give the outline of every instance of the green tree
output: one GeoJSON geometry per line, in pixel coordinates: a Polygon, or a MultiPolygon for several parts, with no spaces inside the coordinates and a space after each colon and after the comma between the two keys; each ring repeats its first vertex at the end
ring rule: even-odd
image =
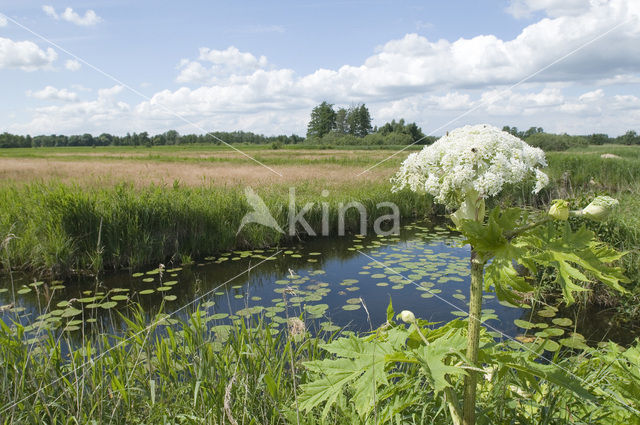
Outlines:
{"type": "Polygon", "coordinates": [[[308,125],[307,133],[307,137],[321,137],[328,133],[335,128],[336,120],[336,113],[333,109],[333,105],[323,101],[321,104],[313,108],[310,121],[308,125]]]}
{"type": "Polygon", "coordinates": [[[339,134],[350,134],[350,129],[348,120],[348,116],[349,112],[344,108],[340,108],[336,114],[336,118],[335,131],[339,134]]]}
{"type": "Polygon", "coordinates": [[[358,137],[364,137],[371,132],[372,128],[371,121],[371,117],[368,108],[363,104],[350,108],[347,114],[347,120],[349,127],[349,133],[358,137]]]}

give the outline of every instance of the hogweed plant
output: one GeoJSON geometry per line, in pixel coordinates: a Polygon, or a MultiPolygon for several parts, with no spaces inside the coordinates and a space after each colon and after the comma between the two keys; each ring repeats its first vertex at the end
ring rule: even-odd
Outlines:
{"type": "Polygon", "coordinates": [[[584,227],[574,230],[568,220],[570,216],[580,216],[594,220],[603,220],[617,203],[615,199],[600,196],[583,210],[571,211],[567,200],[555,200],[548,212],[532,212],[528,209],[495,207],[488,214],[485,210],[485,200],[499,195],[506,186],[531,183],[534,194],[543,189],[550,181],[542,169],[546,164],[544,152],[505,132],[486,124],[457,128],[421,151],[410,155],[392,180],[395,192],[406,188],[428,194],[452,211],[450,218],[471,248],[470,260],[471,280],[467,324],[457,319],[437,329],[429,328],[430,323],[416,319],[412,312],[404,311],[397,316],[410,326],[406,328],[393,322],[393,310],[390,304],[387,323],[369,337],[336,340],[324,348],[339,358],[308,363],[306,367],[324,377],[305,385],[301,406],[308,410],[324,402],[326,412],[331,405],[345,403],[344,392],[352,391],[352,400],[363,419],[373,414],[377,423],[396,418],[413,403],[424,403],[425,382],[431,395],[442,394],[453,423],[468,425],[475,424],[478,378],[488,370],[504,374],[505,368],[539,389],[535,376],[572,391],[586,401],[593,400],[591,393],[585,390],[580,380],[557,369],[536,362],[536,355],[510,353],[496,348],[482,325],[482,299],[484,291],[495,291],[497,299],[522,306],[522,295],[533,290],[532,281],[522,272],[525,268],[533,277],[540,269],[552,274],[567,304],[574,302],[574,293],[586,290],[582,284],[596,280],[618,291],[625,291],[621,284],[627,281],[621,269],[613,265],[623,254],[597,241],[595,234],[584,227]],[[421,392],[408,394],[407,389],[413,386],[421,392]],[[462,406],[456,392],[462,386],[462,406]]]}

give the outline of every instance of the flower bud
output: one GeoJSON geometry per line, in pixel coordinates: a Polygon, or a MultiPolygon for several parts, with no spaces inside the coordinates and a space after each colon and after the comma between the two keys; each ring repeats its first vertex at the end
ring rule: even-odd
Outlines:
{"type": "Polygon", "coordinates": [[[410,311],[408,310],[404,310],[398,315],[401,320],[406,323],[412,323],[416,321],[414,314],[410,311]]]}
{"type": "Polygon", "coordinates": [[[565,200],[558,200],[554,200],[550,208],[548,213],[553,219],[558,220],[566,221],[569,216],[569,203],[565,200]]]}
{"type": "Polygon", "coordinates": [[[598,196],[586,207],[582,211],[582,215],[583,215],[593,220],[600,221],[606,219],[613,209],[620,203],[615,199],[608,196],[598,196]]]}

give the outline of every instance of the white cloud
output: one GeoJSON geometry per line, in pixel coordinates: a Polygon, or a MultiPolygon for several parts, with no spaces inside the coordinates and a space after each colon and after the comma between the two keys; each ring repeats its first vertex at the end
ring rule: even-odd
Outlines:
{"type": "Polygon", "coordinates": [[[619,74],[612,77],[604,78],[595,82],[596,86],[602,86],[624,84],[640,84],[640,74],[619,74]]]}
{"type": "Polygon", "coordinates": [[[579,100],[586,103],[593,102],[597,101],[605,97],[604,91],[601,89],[596,89],[596,90],[588,92],[585,93],[580,96],[579,95],[579,100]]]}
{"type": "Polygon", "coordinates": [[[204,47],[199,49],[199,54],[198,61],[191,61],[187,59],[183,59],[177,67],[181,70],[176,80],[178,83],[214,83],[218,81],[222,78],[234,75],[246,75],[260,69],[264,69],[267,65],[267,60],[265,56],[257,57],[250,53],[246,52],[241,52],[236,48],[232,46],[224,50],[217,50],[204,47]],[[212,65],[204,66],[201,62],[207,63],[212,65]]]}
{"type": "Polygon", "coordinates": [[[27,71],[33,71],[39,69],[50,68],[51,64],[56,60],[57,54],[51,47],[44,50],[40,48],[34,43],[30,41],[14,41],[10,39],[0,37],[0,69],[5,68],[12,68],[21,69],[27,71]]]}
{"type": "Polygon", "coordinates": [[[79,61],[75,60],[67,60],[65,63],[65,68],[73,72],[77,71],[81,68],[81,64],[79,61]]]}
{"type": "Polygon", "coordinates": [[[43,89],[38,91],[27,91],[27,95],[34,98],[42,100],[60,100],[70,102],[77,100],[77,93],[69,91],[66,89],[58,89],[52,86],[47,86],[43,89]]]}
{"type": "Polygon", "coordinates": [[[58,14],[53,6],[49,5],[43,5],[42,10],[49,16],[57,20],[61,19],[75,24],[81,26],[92,26],[101,22],[102,18],[97,15],[96,12],[90,9],[85,12],[84,16],[82,16],[76,12],[70,7],[68,7],[60,14],[58,14]]]}
{"type": "Polygon", "coordinates": [[[4,27],[7,26],[8,22],[6,18],[4,16],[0,15],[0,27],[4,27]]]}
{"type": "Polygon", "coordinates": [[[89,132],[98,133],[103,131],[120,132],[132,131],[132,127],[137,131],[145,131],[137,128],[135,118],[130,112],[130,108],[128,104],[117,100],[117,96],[122,90],[122,86],[112,86],[114,87],[99,90],[97,98],[91,101],[69,102],[62,105],[54,105],[36,108],[32,118],[27,124],[16,124],[9,126],[9,131],[33,134],[54,132],[72,134],[89,132]],[[114,123],[119,126],[114,129],[114,123]]]}
{"type": "Polygon", "coordinates": [[[594,81],[613,85],[637,81],[640,75],[640,2],[636,0],[582,1],[521,0],[511,4],[531,13],[543,12],[547,17],[525,27],[514,39],[503,39],[491,34],[453,40],[431,40],[417,34],[409,34],[380,46],[362,63],[345,65],[335,69],[320,69],[305,75],[299,75],[291,69],[276,67],[263,57],[231,47],[222,50],[200,47],[197,57],[181,60],[176,81],[189,86],[157,91],[150,100],[131,105],[115,100],[118,93],[100,92],[96,100],[69,105],[56,105],[38,113],[34,126],[50,122],[45,112],[66,125],[77,121],[81,132],[84,125],[116,125],[125,131],[164,131],[184,124],[168,111],[177,113],[207,129],[241,129],[271,133],[290,131],[303,133],[311,108],[322,100],[343,105],[364,102],[370,107],[377,125],[398,117],[415,121],[427,131],[434,129],[471,108],[477,108],[452,126],[493,120],[496,125],[509,123],[524,127],[536,125],[549,130],[568,131],[572,128],[590,128],[601,125],[592,131],[616,131],[633,123],[631,116],[638,118],[635,97],[609,96],[595,85],[594,81]],[[511,90],[504,89],[535,73],[580,46],[586,47],[511,90]],[[95,119],[84,124],[77,118],[90,116],[85,111],[94,111],[97,117],[112,117],[113,121],[95,119]],[[602,39],[588,43],[620,22],[628,22],[602,39]],[[572,86],[579,86],[581,95],[566,95],[578,91],[572,86]],[[623,118],[620,111],[629,112],[623,118]]]}

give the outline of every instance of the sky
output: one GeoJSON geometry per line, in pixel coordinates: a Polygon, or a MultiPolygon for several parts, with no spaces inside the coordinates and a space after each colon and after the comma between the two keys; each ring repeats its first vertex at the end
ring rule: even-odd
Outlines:
{"type": "Polygon", "coordinates": [[[271,135],[296,133],[304,136],[312,108],[324,100],[340,108],[366,103],[376,126],[400,117],[418,124],[425,134],[439,135],[462,125],[484,123],[500,126],[541,127],[548,132],[576,134],[606,133],[615,136],[632,129],[640,132],[640,0],[440,0],[206,1],[176,2],[106,0],[60,1],[4,0],[0,5],[0,130],[18,134],[59,134],[148,132],[153,135],[176,128],[181,134],[240,130],[271,135]]]}

